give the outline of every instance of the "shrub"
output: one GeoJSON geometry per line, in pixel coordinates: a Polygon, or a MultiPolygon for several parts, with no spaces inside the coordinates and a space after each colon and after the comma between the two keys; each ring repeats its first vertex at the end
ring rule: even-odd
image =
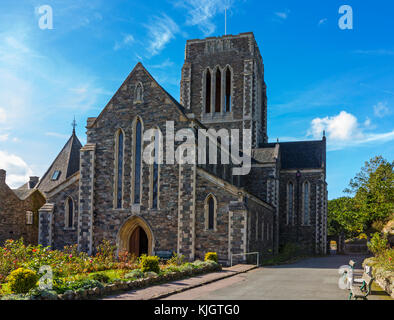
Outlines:
{"type": "Polygon", "coordinates": [[[168,260],[167,259],[167,264],[170,265],[179,265],[177,266],[184,264],[186,259],[184,255],[180,254],[174,254],[173,257],[168,260]]]}
{"type": "Polygon", "coordinates": [[[376,256],[378,256],[383,255],[386,250],[388,247],[388,242],[387,237],[385,234],[382,238],[380,235],[380,233],[374,233],[368,245],[369,250],[376,256]]]}
{"type": "Polygon", "coordinates": [[[209,252],[207,253],[206,253],[204,261],[206,261],[210,260],[215,262],[218,263],[218,256],[216,252],[209,252]]]}
{"type": "Polygon", "coordinates": [[[140,262],[141,270],[143,273],[148,272],[154,272],[158,274],[160,272],[159,261],[159,257],[155,256],[151,256],[143,255],[142,257],[141,255],[140,262]]]}
{"type": "Polygon", "coordinates": [[[37,278],[37,274],[33,271],[28,269],[22,268],[17,269],[11,272],[7,279],[10,287],[11,291],[18,294],[26,293],[31,289],[32,289],[37,286],[36,285],[38,279],[37,278]]]}
{"type": "Polygon", "coordinates": [[[103,273],[93,273],[89,275],[89,277],[90,279],[98,281],[102,283],[106,283],[110,282],[110,278],[107,274],[103,273]]]}
{"type": "Polygon", "coordinates": [[[127,279],[138,278],[136,279],[141,278],[144,276],[144,273],[139,269],[135,269],[130,272],[126,274],[125,274],[124,278],[127,279]]]}

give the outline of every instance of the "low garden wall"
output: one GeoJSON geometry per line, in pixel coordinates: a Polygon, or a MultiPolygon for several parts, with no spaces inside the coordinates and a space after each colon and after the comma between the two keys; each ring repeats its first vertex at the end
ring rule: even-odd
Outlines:
{"type": "Polygon", "coordinates": [[[375,279],[374,281],[385,291],[394,299],[394,271],[391,271],[379,266],[379,265],[375,257],[374,257],[366,259],[363,263],[363,268],[367,265],[372,267],[372,274],[375,279]]]}

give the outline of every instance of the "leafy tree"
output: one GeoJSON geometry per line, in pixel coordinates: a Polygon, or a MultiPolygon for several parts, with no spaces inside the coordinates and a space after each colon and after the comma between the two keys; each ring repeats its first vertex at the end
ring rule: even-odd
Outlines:
{"type": "Polygon", "coordinates": [[[374,221],[380,221],[384,222],[388,220],[394,211],[394,174],[393,172],[394,162],[389,162],[381,156],[377,156],[365,163],[365,165],[357,175],[350,181],[349,188],[345,189],[345,192],[349,194],[354,195],[354,199],[356,210],[360,212],[360,215],[366,228],[370,227],[374,221]]]}
{"type": "Polygon", "coordinates": [[[350,182],[348,188],[343,191],[349,195],[349,197],[343,197],[328,201],[328,234],[335,235],[342,233],[349,237],[355,236],[371,228],[371,226],[381,225],[385,222],[390,219],[394,211],[394,183],[393,162],[389,162],[381,156],[376,156],[367,162],[350,182]]]}
{"type": "Polygon", "coordinates": [[[335,199],[328,201],[328,215],[327,219],[328,227],[328,235],[338,235],[342,233],[349,237],[354,236],[360,233],[363,229],[363,225],[362,221],[359,216],[359,213],[355,209],[354,199],[350,197],[340,197],[342,198],[335,199]]]}

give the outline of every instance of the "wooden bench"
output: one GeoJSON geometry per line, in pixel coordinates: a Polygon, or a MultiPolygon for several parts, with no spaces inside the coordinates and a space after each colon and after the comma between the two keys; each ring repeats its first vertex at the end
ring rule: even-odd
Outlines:
{"type": "Polygon", "coordinates": [[[349,299],[350,301],[353,297],[356,300],[360,298],[360,299],[367,300],[367,296],[371,293],[371,286],[374,279],[370,276],[368,274],[364,273],[362,278],[364,283],[360,286],[362,287],[356,286],[351,286],[349,295],[349,299]]]}

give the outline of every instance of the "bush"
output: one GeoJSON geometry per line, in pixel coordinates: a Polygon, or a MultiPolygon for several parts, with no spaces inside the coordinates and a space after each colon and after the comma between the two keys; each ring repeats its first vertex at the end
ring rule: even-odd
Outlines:
{"type": "Polygon", "coordinates": [[[140,258],[140,262],[141,270],[143,273],[147,272],[151,272],[160,273],[159,261],[159,257],[155,256],[151,256],[143,255],[140,258]]]}
{"type": "Polygon", "coordinates": [[[130,279],[137,278],[135,279],[141,278],[145,275],[144,274],[140,269],[135,269],[130,272],[126,274],[125,274],[124,278],[126,279],[130,279]]]}
{"type": "Polygon", "coordinates": [[[107,274],[103,273],[93,273],[89,275],[89,277],[90,279],[98,281],[102,283],[108,283],[110,282],[110,278],[107,274]]]}
{"type": "Polygon", "coordinates": [[[218,256],[216,252],[209,252],[207,253],[206,253],[204,261],[206,261],[210,260],[215,262],[218,263],[218,256]]]}
{"type": "Polygon", "coordinates": [[[38,278],[36,273],[33,271],[28,269],[22,268],[17,269],[11,272],[7,279],[11,290],[14,293],[20,294],[25,293],[32,289],[36,286],[38,278]]]}
{"type": "Polygon", "coordinates": [[[388,247],[388,243],[387,236],[385,235],[382,237],[381,238],[380,233],[375,233],[372,237],[368,245],[369,250],[376,256],[379,257],[377,256],[383,255],[388,247]]]}
{"type": "Polygon", "coordinates": [[[186,259],[184,255],[180,254],[175,254],[168,260],[167,261],[167,265],[175,265],[179,266],[183,264],[184,264],[186,259]]]}

